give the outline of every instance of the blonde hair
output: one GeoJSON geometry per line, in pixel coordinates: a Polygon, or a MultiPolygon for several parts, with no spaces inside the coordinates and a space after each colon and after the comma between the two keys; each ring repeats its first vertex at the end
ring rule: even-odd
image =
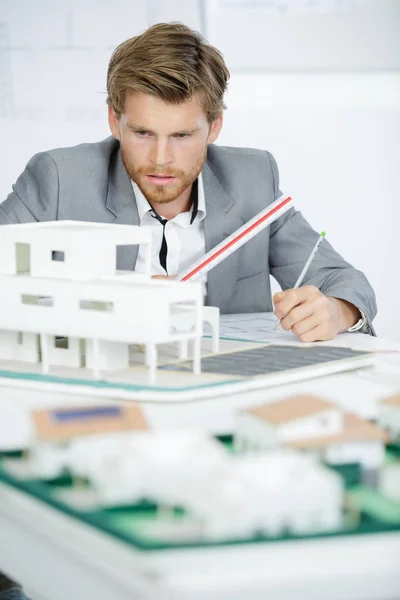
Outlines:
{"type": "Polygon", "coordinates": [[[126,93],[140,91],[157,97],[169,104],[179,104],[188,100],[195,94],[199,94],[209,123],[215,121],[224,108],[224,94],[227,88],[229,73],[221,53],[204,39],[199,32],[193,30],[181,23],[160,23],[150,27],[140,35],[129,39],[119,45],[112,54],[107,73],[107,102],[119,117],[124,111],[126,93]]]}

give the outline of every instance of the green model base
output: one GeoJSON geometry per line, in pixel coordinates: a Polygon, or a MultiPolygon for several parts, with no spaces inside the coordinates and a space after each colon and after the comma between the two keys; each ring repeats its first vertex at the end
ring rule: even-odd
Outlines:
{"type": "MultiPolygon", "coordinates": [[[[332,467],[344,478],[348,508],[345,517],[343,529],[314,534],[298,535],[287,534],[276,537],[260,535],[244,539],[227,539],[215,541],[205,538],[198,524],[180,509],[171,509],[144,502],[136,505],[107,509],[100,508],[78,507],[75,501],[71,501],[72,495],[90,496],[90,487],[86,482],[73,483],[69,476],[50,481],[31,479],[15,475],[15,471],[7,467],[11,458],[14,464],[24,460],[22,453],[0,454],[0,481],[5,483],[71,516],[95,527],[143,551],[206,546],[217,546],[234,544],[267,543],[315,538],[379,533],[391,531],[400,531],[400,502],[394,502],[381,495],[378,491],[361,484],[361,470],[358,464],[343,465],[332,467]]],[[[400,460],[400,446],[389,446],[387,450],[387,461],[400,460]]],[[[221,440],[227,447],[232,448],[231,436],[224,436],[221,440]]]]}

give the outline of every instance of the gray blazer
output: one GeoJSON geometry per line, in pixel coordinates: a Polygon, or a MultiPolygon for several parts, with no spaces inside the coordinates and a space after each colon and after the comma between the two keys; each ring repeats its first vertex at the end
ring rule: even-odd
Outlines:
{"type": "MultiPolygon", "coordinates": [[[[101,142],[57,149],[37,154],[31,159],[13,187],[13,191],[0,206],[0,224],[55,220],[74,220],[128,224],[139,224],[138,212],[130,179],[121,160],[118,141],[111,137],[101,142]]],[[[273,310],[270,286],[270,274],[274,277],[284,289],[292,288],[318,236],[301,214],[293,208],[208,273],[208,304],[220,307],[223,313],[263,312],[273,310]]],[[[206,217],[204,223],[206,250],[208,251],[273,201],[280,195],[277,164],[270,153],[259,150],[210,145],[203,171],[203,177],[206,205],[206,217]]],[[[328,242],[324,241],[306,276],[304,283],[315,285],[325,294],[350,301],[366,314],[370,324],[376,313],[376,303],[374,293],[364,274],[355,269],[336,252],[328,242]]],[[[135,269],[137,250],[121,247],[117,259],[118,269],[135,269]]]]}

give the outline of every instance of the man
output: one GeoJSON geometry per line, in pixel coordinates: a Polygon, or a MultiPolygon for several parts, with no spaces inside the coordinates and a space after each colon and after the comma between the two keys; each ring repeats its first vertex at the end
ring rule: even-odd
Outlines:
{"type": "MultiPolygon", "coordinates": [[[[107,73],[108,115],[112,137],[98,143],[40,153],[32,158],[14,186],[13,191],[0,206],[0,224],[62,219],[152,225],[154,244],[153,275],[173,277],[280,196],[277,165],[270,153],[260,150],[214,146],[223,124],[223,101],[229,77],[222,55],[196,32],[181,24],[156,24],[141,35],[125,41],[113,52],[107,73]]],[[[285,290],[274,295],[275,313],[284,329],[293,331],[304,342],[332,339],[337,333],[351,329],[372,333],[371,323],[376,313],[374,293],[364,275],[345,262],[325,240],[308,272],[302,288],[291,290],[318,236],[298,211],[292,209],[209,272],[207,280],[207,303],[229,313],[269,311],[273,309],[270,287],[270,273],[285,290]]],[[[142,270],[144,257],[124,247],[118,253],[118,268],[142,270]]]]}

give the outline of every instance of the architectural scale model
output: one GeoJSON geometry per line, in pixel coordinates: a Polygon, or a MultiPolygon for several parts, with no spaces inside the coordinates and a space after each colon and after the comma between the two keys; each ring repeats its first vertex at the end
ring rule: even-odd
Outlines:
{"type": "Polygon", "coordinates": [[[291,397],[248,409],[236,415],[236,429],[229,439],[216,438],[196,430],[153,430],[145,400],[186,401],[263,388],[268,382],[283,383],[372,364],[373,353],[326,345],[268,344],[253,341],[223,340],[219,349],[219,308],[204,306],[202,283],[155,280],[150,277],[151,237],[149,228],[120,225],[61,221],[0,227],[0,384],[90,396],[89,404],[60,406],[47,399],[40,410],[0,404],[0,428],[8,434],[0,438],[0,480],[86,523],[142,549],[203,544],[266,541],[272,537],[324,535],[346,535],[357,530],[386,531],[400,526],[400,449],[384,446],[400,439],[399,395],[380,402],[377,425],[345,412],[333,402],[307,395],[291,397]],[[117,254],[133,264],[139,243],[144,245],[146,272],[116,271],[117,254]],[[201,356],[204,320],[211,325],[212,339],[207,341],[207,356],[201,356]],[[138,396],[143,404],[131,404],[138,396]],[[169,358],[160,361],[161,351],[169,358]]]}
{"type": "Polygon", "coordinates": [[[337,530],[342,524],[344,487],[341,477],[316,459],[293,450],[274,450],[265,455],[245,455],[229,453],[221,443],[210,436],[191,430],[169,431],[151,431],[139,407],[88,406],[36,411],[31,414],[35,425],[27,459],[29,475],[46,480],[67,474],[88,481],[99,503],[104,506],[131,505],[146,500],[165,507],[181,507],[194,522],[201,524],[201,533],[209,539],[222,539],[232,537],[250,537],[259,532],[270,535],[278,535],[285,531],[297,533],[337,530]]]}
{"type": "Polygon", "coordinates": [[[117,224],[70,221],[55,221],[1,226],[0,231],[0,384],[71,393],[134,400],[188,401],[242,392],[267,386],[371,365],[374,361],[373,353],[331,346],[309,346],[294,342],[290,345],[251,344],[235,340],[221,342],[224,351],[220,351],[218,307],[204,306],[203,287],[200,282],[151,279],[151,228],[117,224]],[[144,272],[116,270],[117,258],[133,268],[140,244],[144,259],[144,272]],[[211,341],[203,339],[203,322],[211,325],[211,341]]]}
{"type": "Polygon", "coordinates": [[[145,347],[149,381],[155,383],[157,364],[157,344],[179,342],[181,358],[187,358],[187,342],[193,341],[193,373],[200,374],[200,348],[204,318],[208,319],[213,329],[213,350],[218,351],[219,329],[219,310],[209,306],[204,317],[202,289],[199,283],[169,282],[151,279],[151,229],[145,227],[64,221],[16,225],[6,225],[0,230],[0,359],[25,363],[41,363],[42,373],[49,373],[52,366],[91,369],[93,377],[99,379],[102,372],[129,368],[129,345],[139,344],[145,347]],[[145,246],[145,272],[116,271],[117,254],[122,253],[132,256],[132,264],[139,244],[145,246]]]}
{"type": "Polygon", "coordinates": [[[393,446],[385,449],[384,442],[390,442],[388,434],[374,424],[344,412],[335,404],[313,396],[294,396],[237,413],[236,433],[230,442],[190,429],[153,430],[146,417],[145,407],[138,405],[99,404],[79,406],[61,406],[29,412],[30,434],[20,448],[21,456],[15,457],[16,444],[11,440],[12,457],[0,446],[0,477],[21,487],[26,480],[29,490],[37,490],[38,495],[84,518],[88,510],[99,514],[98,526],[109,522],[110,509],[121,509],[127,516],[125,535],[134,524],[134,540],[163,540],[168,543],[192,543],[201,540],[210,543],[237,540],[250,541],[257,537],[303,536],[345,533],[366,525],[360,514],[364,509],[378,529],[380,521],[400,526],[400,452],[393,446]],[[66,477],[71,479],[70,487],[64,483],[66,477]]]}

